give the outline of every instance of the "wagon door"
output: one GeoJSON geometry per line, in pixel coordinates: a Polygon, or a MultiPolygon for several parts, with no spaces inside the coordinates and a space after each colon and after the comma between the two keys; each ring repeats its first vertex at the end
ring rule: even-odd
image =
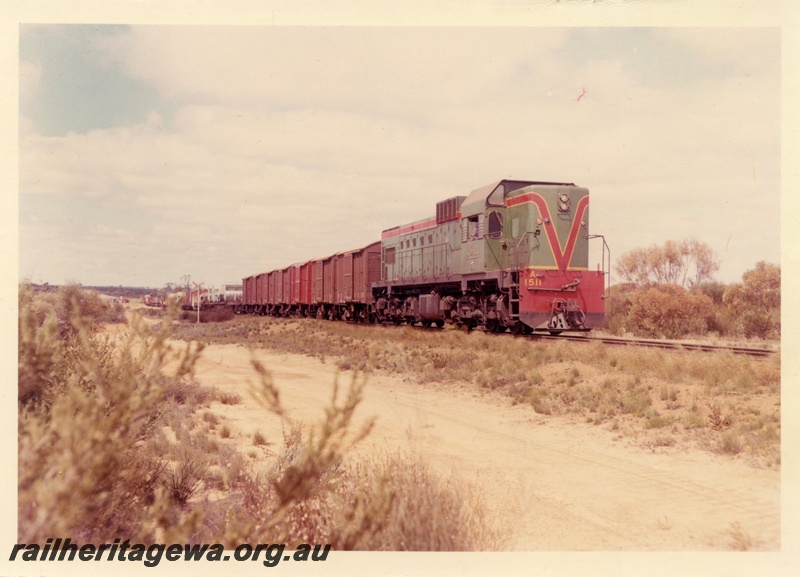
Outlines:
{"type": "Polygon", "coordinates": [[[340,288],[340,303],[350,302],[354,300],[354,253],[350,252],[342,255],[342,259],[339,263],[341,267],[341,274],[342,284],[340,288]]]}

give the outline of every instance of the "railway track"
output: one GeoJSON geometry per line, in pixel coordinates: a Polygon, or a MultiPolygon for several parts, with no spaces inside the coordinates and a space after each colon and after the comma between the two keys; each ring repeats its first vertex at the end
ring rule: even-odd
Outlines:
{"type": "MultiPolygon", "coordinates": [[[[724,345],[715,345],[693,342],[649,339],[633,339],[617,337],[591,336],[585,333],[579,334],[564,332],[559,334],[536,333],[514,336],[539,340],[567,340],[573,342],[596,342],[613,346],[632,346],[670,350],[678,350],[708,352],[722,352],[727,351],[735,354],[761,358],[767,358],[780,352],[780,349],[770,349],[724,345]]],[[[415,327],[424,330],[438,331],[443,329],[433,328],[415,327]]],[[[499,333],[501,334],[512,335],[512,333],[499,333]]],[[[472,330],[481,330],[479,327],[472,330]]]]}
{"type": "Polygon", "coordinates": [[[599,342],[603,344],[617,346],[633,346],[673,350],[679,350],[709,352],[717,352],[728,351],[736,354],[764,358],[777,354],[780,350],[722,345],[713,345],[693,342],[658,340],[640,339],[631,339],[615,337],[603,337],[569,334],[551,335],[535,334],[532,338],[543,339],[559,339],[580,342],[599,342]]]}
{"type": "MultiPolygon", "coordinates": [[[[577,334],[565,332],[559,334],[537,333],[512,336],[542,340],[567,340],[573,342],[596,342],[613,346],[631,346],[662,349],[667,350],[678,350],[704,352],[731,352],[738,355],[743,355],[758,358],[767,358],[779,353],[781,349],[770,349],[724,345],[714,345],[694,342],[648,339],[633,339],[617,337],[591,336],[585,333],[577,334]]],[[[437,327],[426,327],[416,325],[415,329],[427,331],[439,331],[444,329],[437,327]]],[[[389,323],[379,325],[389,328],[399,326],[389,323]]],[[[455,330],[465,330],[462,328],[455,328],[450,325],[445,325],[455,330]]],[[[513,333],[500,333],[511,337],[513,333]]],[[[481,327],[471,330],[482,331],[481,327]]]]}

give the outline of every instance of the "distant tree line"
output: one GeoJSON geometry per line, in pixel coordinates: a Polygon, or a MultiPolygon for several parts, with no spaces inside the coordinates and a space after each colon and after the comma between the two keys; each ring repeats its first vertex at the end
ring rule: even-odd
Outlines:
{"type": "Polygon", "coordinates": [[[79,283],[69,283],[65,285],[53,285],[47,282],[38,284],[27,281],[22,283],[35,292],[41,292],[58,291],[65,287],[75,286],[107,295],[122,298],[140,298],[149,293],[154,289],[143,287],[130,287],[118,285],[117,286],[109,285],[85,286],[79,283]]]}
{"type": "Polygon", "coordinates": [[[711,246],[694,239],[679,241],[668,240],[662,245],[635,249],[623,255],[616,263],[615,271],[624,281],[612,287],[607,299],[606,316],[606,328],[615,334],[630,333],[637,336],[657,338],[676,338],[714,334],[727,337],[774,338],[780,335],[780,291],[781,271],[780,266],[762,261],[743,274],[742,282],[726,285],[713,280],[713,276],[719,269],[719,261],[711,246]]]}

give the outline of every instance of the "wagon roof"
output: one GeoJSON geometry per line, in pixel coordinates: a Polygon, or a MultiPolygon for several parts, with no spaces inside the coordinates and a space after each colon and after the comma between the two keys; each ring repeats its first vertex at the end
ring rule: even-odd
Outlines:
{"type": "Polygon", "coordinates": [[[379,245],[382,243],[379,241],[375,241],[367,245],[353,249],[341,251],[336,253],[331,256],[345,255],[343,254],[356,253],[361,252],[375,246],[375,245],[379,245]]]}

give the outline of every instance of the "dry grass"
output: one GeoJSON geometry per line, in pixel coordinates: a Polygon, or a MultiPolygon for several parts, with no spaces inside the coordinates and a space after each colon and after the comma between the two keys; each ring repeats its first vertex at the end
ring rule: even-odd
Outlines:
{"type": "Polygon", "coordinates": [[[436,331],[295,319],[278,319],[266,317],[239,317],[232,322],[198,328],[183,324],[177,333],[184,338],[199,338],[205,342],[235,343],[312,356],[325,361],[332,358],[339,368],[411,375],[420,383],[464,382],[509,396],[514,404],[528,404],[540,415],[577,416],[590,423],[604,426],[652,446],[654,431],[671,438],[671,446],[692,445],[749,459],[761,466],[776,467],[780,462],[780,357],[758,360],[729,353],[697,353],[628,347],[610,348],[601,344],[577,344],[565,342],[538,342],[525,339],[449,330],[436,331]],[[730,442],[735,434],[739,444],[730,442]]]}

